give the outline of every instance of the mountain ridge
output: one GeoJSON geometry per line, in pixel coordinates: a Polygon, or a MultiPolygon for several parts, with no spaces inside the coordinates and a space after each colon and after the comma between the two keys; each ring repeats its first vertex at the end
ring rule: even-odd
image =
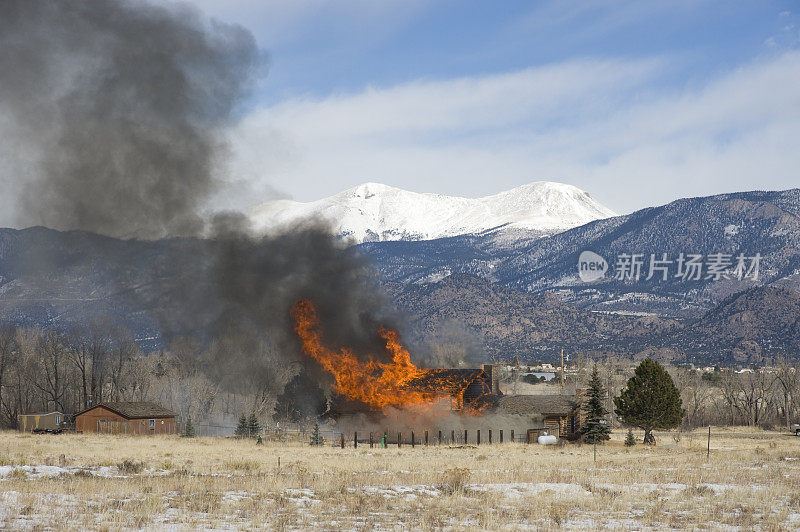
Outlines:
{"type": "Polygon", "coordinates": [[[417,193],[377,183],[365,183],[329,197],[306,203],[283,199],[260,204],[251,209],[250,217],[257,229],[267,233],[316,219],[322,219],[331,224],[334,233],[355,243],[375,241],[416,241],[468,234],[480,234],[489,231],[516,231],[531,237],[548,235],[616,214],[595,200],[586,192],[571,185],[545,181],[522,185],[513,189],[480,198],[469,198],[429,193],[417,193]]]}
{"type": "MultiPolygon", "coordinates": [[[[543,238],[494,231],[427,241],[368,242],[351,248],[372,261],[380,275],[376,280],[408,321],[400,328],[410,343],[424,353],[429,344],[473,338],[471,350],[500,360],[517,353],[526,359],[555,357],[561,348],[600,356],[607,352],[636,357],[648,352],[674,361],[760,363],[777,356],[798,356],[800,336],[800,188],[787,191],[740,193],[686,199],[623,216],[599,221],[543,238]],[[762,274],[758,281],[715,280],[621,281],[609,276],[589,283],[578,282],[577,255],[584,249],[597,251],[611,262],[615,252],[695,252],[763,253],[762,274]]],[[[180,302],[185,286],[203,298],[216,297],[208,285],[210,262],[208,241],[186,237],[152,241],[115,239],[86,232],[31,228],[22,230],[0,229],[0,318],[24,326],[63,329],[97,314],[107,315],[132,331],[136,340],[146,350],[162,349],[171,340],[164,333],[165,318],[176,334],[201,335],[205,329],[185,329],[177,318],[186,309],[180,302]]]]}
{"type": "Polygon", "coordinates": [[[430,241],[408,242],[368,242],[358,246],[388,280],[409,283],[422,283],[435,281],[453,273],[467,273],[482,276],[491,281],[532,293],[552,291],[573,305],[601,311],[645,312],[675,317],[699,316],[729,295],[759,284],[800,285],[800,188],[782,191],[754,191],[681,199],[662,206],[646,208],[627,215],[595,221],[545,238],[509,242],[492,235],[465,235],[430,241]],[[611,272],[595,282],[583,282],[578,275],[578,258],[583,251],[591,251],[603,257],[612,269],[619,254],[639,253],[645,256],[666,253],[673,261],[681,253],[762,255],[760,279],[683,280],[670,275],[667,281],[641,279],[634,281],[616,280],[611,272]]]}

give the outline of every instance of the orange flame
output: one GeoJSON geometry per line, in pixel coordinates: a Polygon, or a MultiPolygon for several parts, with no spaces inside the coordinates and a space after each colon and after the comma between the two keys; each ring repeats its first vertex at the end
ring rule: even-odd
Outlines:
{"type": "Polygon", "coordinates": [[[308,300],[299,300],[292,309],[291,314],[296,323],[295,330],[301,340],[303,352],[316,360],[325,370],[333,375],[335,382],[335,390],[349,399],[357,400],[377,409],[388,407],[404,407],[434,402],[451,394],[448,390],[430,391],[414,390],[413,381],[423,378],[433,371],[418,368],[411,362],[409,352],[402,346],[398,332],[381,327],[378,332],[380,337],[386,341],[386,349],[393,361],[384,363],[375,360],[371,357],[366,361],[360,361],[351,350],[344,348],[337,350],[325,346],[322,340],[317,314],[312,302],[308,300]]]}

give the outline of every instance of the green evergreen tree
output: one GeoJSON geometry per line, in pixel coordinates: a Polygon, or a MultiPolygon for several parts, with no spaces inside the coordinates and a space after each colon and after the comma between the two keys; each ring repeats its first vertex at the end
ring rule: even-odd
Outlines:
{"type": "Polygon", "coordinates": [[[669,430],[680,425],[685,414],[679,392],[667,371],[657,362],[647,358],[636,367],[634,374],[628,381],[626,387],[614,401],[615,405],[615,413],[620,416],[625,424],[645,430],[644,443],[655,443],[655,439],[651,432],[655,429],[669,430]]]}
{"type": "Polygon", "coordinates": [[[238,437],[247,437],[249,430],[247,417],[243,413],[239,419],[237,427],[234,434],[238,437]]]}
{"type": "Polygon", "coordinates": [[[590,444],[602,443],[610,438],[611,427],[609,425],[607,419],[608,411],[603,404],[606,393],[601,381],[596,364],[595,363],[592,373],[587,393],[588,399],[583,406],[583,410],[585,415],[585,420],[579,431],[583,435],[584,441],[590,444]]]}
{"type": "Polygon", "coordinates": [[[192,438],[196,436],[195,430],[193,426],[191,421],[191,417],[187,417],[187,421],[182,434],[183,437],[192,438]]]}
{"type": "Polygon", "coordinates": [[[257,417],[255,413],[251,413],[251,414],[247,423],[248,429],[248,435],[251,437],[255,437],[260,433],[261,427],[257,417]]]}
{"type": "Polygon", "coordinates": [[[633,446],[637,443],[636,442],[632,429],[629,428],[626,438],[624,442],[625,446],[629,447],[633,446]]]}
{"type": "Polygon", "coordinates": [[[315,423],[311,438],[310,444],[313,446],[321,446],[323,443],[323,439],[320,433],[320,429],[318,423],[315,423]]]}

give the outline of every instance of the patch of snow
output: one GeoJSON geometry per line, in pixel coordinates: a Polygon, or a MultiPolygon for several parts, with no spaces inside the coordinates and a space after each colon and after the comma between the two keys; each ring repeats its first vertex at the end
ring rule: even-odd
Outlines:
{"type": "Polygon", "coordinates": [[[282,491],[282,494],[287,498],[300,505],[307,506],[313,504],[318,504],[320,501],[316,498],[313,490],[306,488],[299,489],[287,488],[282,491]]]}
{"type": "Polygon", "coordinates": [[[729,238],[738,234],[740,229],[738,225],[732,224],[728,225],[724,228],[724,237],[729,238]]]}
{"type": "MultiPolygon", "coordinates": [[[[421,495],[425,495],[431,497],[436,497],[441,494],[439,490],[431,486],[425,485],[397,485],[393,486],[366,486],[361,489],[366,493],[373,495],[379,495],[389,499],[400,497],[407,499],[413,499],[421,495]]],[[[350,491],[356,491],[356,488],[351,488],[350,491]]]]}
{"type": "Polygon", "coordinates": [[[235,490],[233,491],[228,491],[224,492],[222,498],[223,502],[230,503],[234,503],[243,500],[251,498],[248,492],[240,490],[235,490]]]}
{"type": "Polygon", "coordinates": [[[518,498],[529,495],[535,495],[550,492],[561,495],[587,495],[590,493],[582,486],[578,484],[566,483],[500,483],[496,484],[491,484],[469,485],[470,489],[477,491],[485,491],[489,492],[500,493],[507,497],[514,498],[518,498]]]}
{"type": "MultiPolygon", "coordinates": [[[[71,475],[81,471],[85,471],[99,477],[116,478],[126,478],[131,475],[120,474],[119,469],[115,466],[69,466],[65,467],[46,465],[5,465],[0,467],[0,479],[5,478],[17,472],[24,473],[27,478],[44,478],[57,477],[63,474],[67,475],[71,475]]],[[[162,475],[170,473],[164,470],[147,470],[151,475],[162,475]]]]}
{"type": "Polygon", "coordinates": [[[733,484],[709,483],[704,483],[702,485],[714,491],[715,494],[718,495],[726,491],[738,489],[745,487],[749,489],[760,489],[763,487],[758,485],[753,485],[745,486],[733,484]]]}
{"type": "Polygon", "coordinates": [[[686,488],[687,486],[681,483],[635,483],[620,485],[621,484],[605,483],[597,483],[596,485],[599,487],[611,490],[624,491],[629,491],[637,493],[641,493],[647,491],[657,491],[661,492],[666,491],[678,491],[686,488]]]}
{"type": "Polygon", "coordinates": [[[494,230],[505,231],[538,232],[536,238],[557,233],[599,219],[613,217],[615,213],[595,200],[587,193],[571,185],[551,182],[535,182],[497,194],[481,198],[466,198],[427,193],[416,193],[376,183],[366,183],[330,197],[307,203],[285,200],[268,201],[251,209],[250,218],[257,229],[267,234],[300,224],[310,224],[317,220],[328,221],[337,235],[352,242],[407,240],[427,240],[452,236],[485,233],[494,230]]]}

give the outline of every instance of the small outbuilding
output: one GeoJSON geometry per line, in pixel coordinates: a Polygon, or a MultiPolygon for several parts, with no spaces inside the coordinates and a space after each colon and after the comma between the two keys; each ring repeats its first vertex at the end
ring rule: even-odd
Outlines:
{"type": "Polygon", "coordinates": [[[40,431],[51,432],[63,430],[66,420],[66,416],[61,412],[55,411],[46,413],[33,413],[20,415],[18,418],[18,427],[23,432],[36,432],[40,431]]]}
{"type": "Polygon", "coordinates": [[[94,433],[151,435],[160,434],[176,434],[176,417],[174,413],[158,404],[153,402],[103,402],[92,406],[75,415],[75,427],[77,432],[94,433]]]}
{"type": "Polygon", "coordinates": [[[579,430],[583,419],[580,396],[574,395],[553,394],[551,395],[520,395],[512,396],[506,395],[500,396],[492,395],[481,397],[478,403],[482,408],[481,413],[485,416],[500,416],[509,425],[513,421],[516,428],[517,434],[525,434],[525,441],[535,442],[539,436],[545,433],[569,440],[580,438],[579,430]]]}
{"type": "Polygon", "coordinates": [[[574,395],[532,395],[504,396],[498,399],[495,405],[495,412],[504,415],[538,415],[541,419],[541,425],[528,430],[529,434],[528,439],[534,441],[543,432],[563,438],[570,439],[575,439],[579,437],[579,429],[583,421],[580,398],[574,395]]]}

